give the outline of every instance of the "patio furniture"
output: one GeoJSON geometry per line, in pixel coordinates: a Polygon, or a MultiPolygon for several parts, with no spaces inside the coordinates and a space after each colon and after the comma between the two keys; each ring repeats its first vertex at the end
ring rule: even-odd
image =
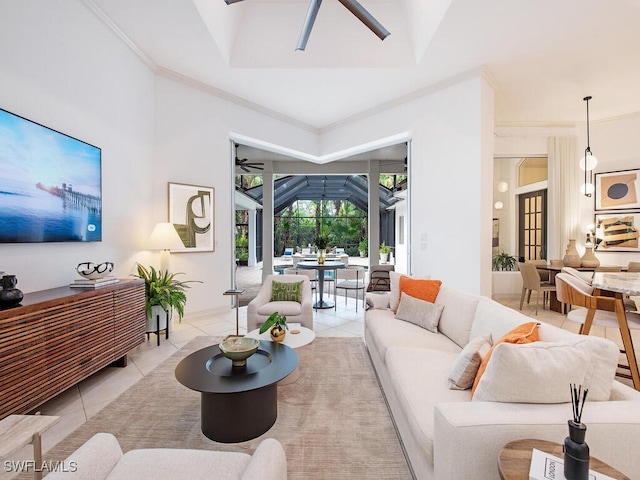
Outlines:
{"type": "Polygon", "coordinates": [[[355,297],[356,313],[358,309],[358,291],[362,289],[362,295],[363,309],[365,305],[365,272],[364,268],[357,266],[351,266],[344,269],[337,270],[336,273],[334,296],[334,301],[335,301],[338,288],[339,289],[343,289],[345,294],[345,305],[347,304],[348,292],[351,290],[355,291],[355,297]]]}
{"type": "Polygon", "coordinates": [[[390,281],[389,272],[394,270],[394,265],[371,265],[369,272],[369,284],[367,288],[367,292],[378,291],[391,291],[390,285],[391,285],[390,281]]]}

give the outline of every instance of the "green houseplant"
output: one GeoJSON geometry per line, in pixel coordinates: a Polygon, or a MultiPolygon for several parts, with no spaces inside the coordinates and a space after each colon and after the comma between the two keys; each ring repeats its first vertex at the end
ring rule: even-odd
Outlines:
{"type": "Polygon", "coordinates": [[[145,308],[147,318],[152,318],[152,310],[154,306],[158,306],[171,315],[171,312],[174,308],[178,314],[180,322],[184,314],[184,309],[187,299],[185,290],[190,287],[189,283],[203,283],[195,280],[185,281],[180,281],[176,279],[176,275],[181,275],[184,273],[171,273],[167,271],[157,270],[153,266],[147,268],[140,264],[137,264],[137,274],[132,275],[145,281],[145,308]]]}
{"type": "Polygon", "coordinates": [[[359,243],[358,248],[360,256],[364,258],[368,255],[368,239],[364,236],[359,243]]]}
{"type": "Polygon", "coordinates": [[[281,315],[276,311],[269,316],[260,329],[260,335],[270,329],[271,329],[271,337],[273,341],[278,342],[283,340],[288,329],[286,317],[287,316],[281,315]]]}
{"type": "Polygon", "coordinates": [[[319,251],[325,251],[328,245],[329,241],[328,236],[320,234],[320,235],[316,236],[314,240],[315,245],[319,251]]]}
{"type": "Polygon", "coordinates": [[[492,269],[495,271],[513,271],[517,270],[517,260],[513,255],[508,254],[503,251],[499,254],[495,255],[492,260],[492,269]]]}
{"type": "Polygon", "coordinates": [[[380,261],[384,263],[388,262],[389,256],[391,252],[391,247],[389,246],[383,241],[379,248],[380,260],[380,261]]]}

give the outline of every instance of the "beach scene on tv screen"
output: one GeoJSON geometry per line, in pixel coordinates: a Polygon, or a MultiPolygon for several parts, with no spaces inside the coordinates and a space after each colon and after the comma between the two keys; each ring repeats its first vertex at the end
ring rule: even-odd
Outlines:
{"type": "Polygon", "coordinates": [[[102,240],[101,217],[101,149],[0,109],[0,243],[12,243],[98,241],[102,240]]]}

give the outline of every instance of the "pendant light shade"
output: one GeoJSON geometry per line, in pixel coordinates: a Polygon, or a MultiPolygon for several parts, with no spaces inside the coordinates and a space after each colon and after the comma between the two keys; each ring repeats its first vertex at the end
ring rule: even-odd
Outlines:
{"type": "Polygon", "coordinates": [[[582,194],[587,197],[591,197],[595,190],[593,183],[593,171],[597,165],[597,158],[592,153],[590,147],[590,135],[589,112],[589,102],[592,98],[591,95],[583,98],[587,106],[586,111],[587,109],[587,146],[585,150],[584,155],[579,162],[579,168],[584,171],[584,182],[580,189],[582,194]]]}

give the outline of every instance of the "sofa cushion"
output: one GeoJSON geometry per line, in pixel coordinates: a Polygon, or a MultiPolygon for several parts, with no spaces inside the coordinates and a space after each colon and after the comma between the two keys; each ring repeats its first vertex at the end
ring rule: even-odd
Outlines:
{"type": "Polygon", "coordinates": [[[582,385],[590,389],[586,400],[597,401],[609,400],[619,354],[616,347],[612,342],[592,342],[586,337],[578,337],[570,341],[552,342],[536,342],[519,345],[504,343],[496,347],[473,396],[473,400],[521,403],[564,403],[572,401],[567,385],[572,384],[582,385]]]}
{"type": "Polygon", "coordinates": [[[405,275],[395,271],[389,271],[390,281],[390,293],[389,306],[394,312],[398,309],[398,305],[400,300],[400,288],[399,286],[400,278],[405,275]]]}
{"type": "Polygon", "coordinates": [[[441,305],[446,305],[441,316],[438,330],[462,348],[470,341],[470,332],[474,319],[477,306],[481,297],[464,293],[443,284],[438,293],[435,303],[441,305]]]}
{"type": "Polygon", "coordinates": [[[452,365],[458,357],[456,353],[439,351],[420,348],[394,347],[389,347],[385,359],[393,389],[410,425],[412,438],[404,438],[404,442],[415,442],[427,458],[429,463],[433,465],[434,421],[434,409],[437,404],[452,402],[468,402],[470,398],[470,390],[450,390],[447,386],[447,378],[452,365]]]}
{"type": "Polygon", "coordinates": [[[483,360],[478,370],[472,389],[472,397],[485,371],[493,353],[497,346],[503,343],[522,344],[533,342],[538,340],[538,322],[528,322],[513,329],[498,340],[494,344],[483,360]]]}
{"type": "Polygon", "coordinates": [[[480,336],[490,335],[494,342],[516,327],[527,322],[531,321],[531,318],[522,314],[511,308],[505,306],[485,297],[481,297],[478,303],[470,334],[470,338],[476,338],[480,336]]]}
{"type": "Polygon", "coordinates": [[[430,332],[411,323],[395,319],[392,310],[367,310],[365,327],[367,339],[367,348],[376,350],[380,358],[385,359],[387,349],[393,346],[412,347],[437,350],[453,353],[455,357],[462,349],[443,334],[430,332]]]}
{"type": "Polygon", "coordinates": [[[402,291],[400,302],[396,313],[395,318],[409,322],[419,326],[433,333],[437,333],[437,328],[444,305],[439,305],[413,297],[402,291]]]}
{"type": "Polygon", "coordinates": [[[264,316],[270,316],[273,312],[277,312],[281,315],[288,316],[296,316],[301,315],[302,311],[302,304],[298,302],[290,301],[273,301],[263,305],[258,308],[257,313],[264,316]]]}
{"type": "Polygon", "coordinates": [[[302,297],[302,288],[304,281],[296,282],[284,282],[272,281],[271,289],[272,289],[271,302],[284,301],[291,301],[301,303],[302,297]]]}
{"type": "Polygon", "coordinates": [[[400,296],[403,291],[412,297],[416,298],[434,303],[437,297],[442,282],[440,280],[422,279],[415,278],[404,276],[400,276],[399,286],[400,296]]]}
{"type": "Polygon", "coordinates": [[[107,477],[108,480],[128,480],[134,478],[172,479],[181,478],[202,478],[237,479],[242,478],[243,473],[252,458],[246,453],[182,449],[168,449],[158,448],[133,450],[126,453],[107,477]]]}
{"type": "Polygon", "coordinates": [[[453,365],[448,378],[448,384],[450,389],[464,390],[472,387],[478,370],[483,359],[491,348],[491,338],[488,336],[479,336],[472,340],[465,346],[456,359],[453,365]]]}

